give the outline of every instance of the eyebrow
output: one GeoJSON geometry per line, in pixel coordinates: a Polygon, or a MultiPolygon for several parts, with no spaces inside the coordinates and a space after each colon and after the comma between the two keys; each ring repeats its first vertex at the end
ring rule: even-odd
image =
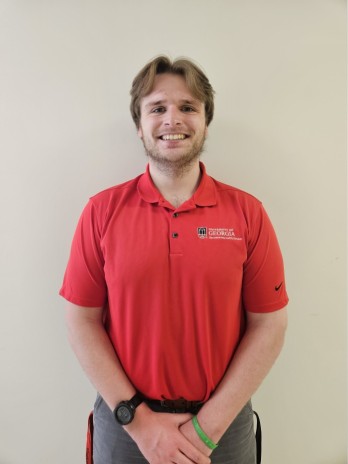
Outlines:
{"type": "MultiPolygon", "coordinates": [[[[166,103],[166,100],[158,100],[154,101],[151,101],[146,104],[145,103],[145,108],[153,107],[156,106],[160,106],[166,103]]],[[[180,104],[195,104],[199,103],[199,100],[195,99],[187,100],[189,99],[182,99],[184,100],[180,100],[180,104]]]]}

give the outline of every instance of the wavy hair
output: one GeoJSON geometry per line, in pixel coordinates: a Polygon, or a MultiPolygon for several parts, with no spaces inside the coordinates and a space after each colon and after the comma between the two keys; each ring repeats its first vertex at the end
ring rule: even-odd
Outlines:
{"type": "Polygon", "coordinates": [[[182,76],[185,80],[188,87],[193,96],[204,103],[205,111],[206,124],[209,125],[213,118],[214,108],[214,91],[208,79],[201,69],[188,58],[179,58],[173,61],[165,55],[160,55],[152,60],[143,67],[136,76],[133,81],[130,93],[131,97],[130,109],[133,120],[138,130],[140,125],[141,111],[141,100],[152,91],[154,84],[155,77],[159,74],[168,73],[182,76]]]}

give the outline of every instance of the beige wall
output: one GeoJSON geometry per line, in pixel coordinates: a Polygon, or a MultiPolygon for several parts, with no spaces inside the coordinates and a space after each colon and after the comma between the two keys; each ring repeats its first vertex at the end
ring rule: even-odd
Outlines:
{"type": "Polygon", "coordinates": [[[286,346],[276,365],[253,401],[262,418],[264,433],[264,464],[346,464],[346,266],[346,194],[345,73],[346,6],[343,0],[186,0],[168,1],[4,0],[0,2],[0,98],[1,280],[0,347],[1,376],[0,385],[0,464],[84,463],[85,424],[95,393],[86,381],[66,342],[62,316],[63,301],[57,296],[77,218],[90,194],[134,176],[143,171],[146,161],[128,111],[131,78],[148,59],[161,52],[192,57],[203,66],[216,90],[216,113],[203,159],[212,175],[256,195],[263,201],[277,230],[286,263],[290,320],[286,346]]]}

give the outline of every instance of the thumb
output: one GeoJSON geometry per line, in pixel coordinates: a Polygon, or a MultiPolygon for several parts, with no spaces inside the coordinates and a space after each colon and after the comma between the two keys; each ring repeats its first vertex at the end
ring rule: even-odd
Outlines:
{"type": "Polygon", "coordinates": [[[176,422],[177,426],[179,427],[185,423],[191,420],[193,416],[192,414],[188,413],[182,413],[178,414],[175,414],[176,422]]]}

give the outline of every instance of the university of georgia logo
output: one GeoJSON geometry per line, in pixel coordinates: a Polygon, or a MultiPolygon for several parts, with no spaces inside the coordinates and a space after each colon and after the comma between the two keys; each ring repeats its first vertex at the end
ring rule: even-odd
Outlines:
{"type": "Polygon", "coordinates": [[[207,238],[207,228],[205,227],[198,227],[197,229],[198,237],[202,239],[207,238]]]}
{"type": "Polygon", "coordinates": [[[226,240],[241,241],[242,237],[238,236],[233,228],[219,227],[198,227],[197,230],[198,237],[201,239],[207,239],[205,238],[216,240],[226,240]]]}

